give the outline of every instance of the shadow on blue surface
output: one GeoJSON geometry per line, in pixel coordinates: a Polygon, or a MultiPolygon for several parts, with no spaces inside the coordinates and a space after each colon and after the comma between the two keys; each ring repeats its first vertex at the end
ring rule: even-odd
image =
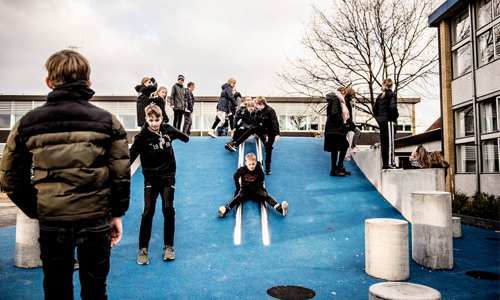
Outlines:
{"type": "MultiPolygon", "coordinates": [[[[234,211],[221,220],[217,214],[218,207],[227,203],[234,194],[233,174],[237,165],[237,153],[228,152],[223,147],[228,138],[207,138],[193,137],[189,143],[174,142],[177,166],[175,202],[176,214],[175,261],[163,262],[162,220],[161,209],[157,209],[149,251],[150,265],[142,266],[137,264],[139,227],[143,201],[143,178],[140,168],[132,178],[130,209],[124,219],[124,238],[112,251],[111,271],[108,277],[108,294],[111,299],[273,299],[265,293],[269,288],[285,285],[303,286],[316,292],[316,299],[367,299],[369,286],[382,281],[369,276],[364,271],[364,220],[371,218],[403,218],[374,188],[353,162],[346,162],[346,168],[354,174],[344,178],[330,177],[330,154],[323,151],[323,139],[309,138],[282,138],[275,146],[273,153],[272,175],[266,177],[266,189],[279,202],[288,201],[290,205],[289,215],[284,217],[269,207],[269,222],[271,234],[271,245],[263,246],[261,238],[258,203],[249,201],[243,205],[243,243],[236,247],[233,242],[234,211]]],[[[444,299],[499,299],[499,281],[475,279],[466,275],[466,271],[477,270],[499,273],[500,242],[486,239],[500,237],[495,232],[462,225],[462,238],[454,240],[454,269],[444,271],[429,270],[410,261],[410,278],[408,282],[421,284],[437,289],[444,299]]],[[[0,229],[1,246],[0,269],[0,299],[43,299],[42,281],[42,269],[20,269],[14,267],[15,239],[15,227],[0,229]]],[[[75,271],[75,298],[79,299],[79,277],[75,271]]]]}

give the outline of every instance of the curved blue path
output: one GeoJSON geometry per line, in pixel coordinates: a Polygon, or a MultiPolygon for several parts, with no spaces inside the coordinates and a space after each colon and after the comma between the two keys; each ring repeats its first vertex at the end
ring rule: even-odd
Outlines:
{"type": "MultiPolygon", "coordinates": [[[[271,175],[266,177],[266,189],[279,202],[288,201],[290,205],[289,216],[283,217],[272,208],[268,209],[272,244],[263,246],[261,239],[258,203],[248,202],[243,207],[243,238],[240,246],[233,245],[234,210],[221,220],[217,214],[218,207],[227,203],[234,194],[233,174],[237,165],[237,152],[232,153],[222,148],[228,138],[206,138],[194,137],[186,144],[175,140],[174,147],[178,165],[175,200],[176,214],[175,261],[163,262],[162,220],[161,207],[157,206],[149,252],[150,264],[145,266],[137,265],[139,225],[143,202],[143,178],[140,168],[132,177],[131,207],[124,218],[124,238],[112,251],[111,271],[108,277],[108,294],[111,299],[274,299],[265,292],[274,286],[293,285],[309,288],[316,292],[316,299],[368,299],[368,287],[382,281],[368,276],[364,271],[364,220],[371,218],[403,218],[375,189],[353,162],[346,162],[346,168],[354,173],[346,178],[329,177],[330,157],[323,149],[323,138],[282,138],[275,146],[271,175]]],[[[410,282],[432,287],[440,291],[444,299],[499,299],[499,281],[475,279],[465,275],[466,271],[477,270],[499,273],[500,246],[498,233],[462,225],[463,238],[454,240],[454,269],[445,271],[436,271],[423,268],[410,260],[410,282]]],[[[15,226],[0,229],[0,299],[43,299],[42,269],[20,269],[14,267],[15,241],[15,226]]],[[[80,299],[78,271],[74,273],[75,299],[80,299]]],[[[249,142],[246,149],[253,148],[253,143],[249,142]]]]}

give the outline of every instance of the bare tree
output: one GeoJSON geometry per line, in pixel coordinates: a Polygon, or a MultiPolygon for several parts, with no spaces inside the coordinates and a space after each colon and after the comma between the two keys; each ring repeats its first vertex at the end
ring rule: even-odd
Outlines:
{"type": "MultiPolygon", "coordinates": [[[[321,97],[341,86],[354,88],[358,95],[358,110],[373,116],[372,109],[384,78],[392,78],[395,84],[394,92],[414,89],[420,87],[424,88],[429,84],[436,85],[438,56],[436,36],[435,32],[427,29],[427,19],[434,6],[431,0],[332,0],[332,9],[327,13],[313,6],[312,20],[305,27],[304,35],[301,42],[306,49],[306,57],[295,59],[287,58],[291,66],[279,75],[282,80],[281,88],[289,94],[321,97]]],[[[318,100],[309,100],[314,103],[318,100]]]]}

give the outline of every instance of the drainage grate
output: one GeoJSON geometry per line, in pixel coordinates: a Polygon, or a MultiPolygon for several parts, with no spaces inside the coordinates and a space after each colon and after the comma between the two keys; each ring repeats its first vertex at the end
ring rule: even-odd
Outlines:
{"type": "Polygon", "coordinates": [[[271,288],[267,290],[267,294],[272,297],[279,299],[288,300],[299,300],[312,299],[317,294],[313,290],[306,288],[298,286],[288,286],[278,286],[271,288]]]}
{"type": "Polygon", "coordinates": [[[488,280],[500,280],[500,274],[496,273],[489,272],[483,271],[469,271],[465,273],[467,275],[474,278],[488,280]]]}

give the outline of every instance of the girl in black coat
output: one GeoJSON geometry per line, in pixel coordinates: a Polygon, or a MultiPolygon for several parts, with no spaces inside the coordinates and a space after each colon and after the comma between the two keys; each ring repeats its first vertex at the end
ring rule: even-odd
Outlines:
{"type": "Polygon", "coordinates": [[[138,94],[137,101],[137,123],[139,127],[143,126],[145,122],[145,112],[144,110],[149,103],[149,100],[151,93],[155,92],[157,87],[157,83],[152,76],[151,78],[148,77],[144,77],[141,82],[141,84],[136,86],[135,89],[138,94]]]}
{"type": "Polygon", "coordinates": [[[349,118],[349,113],[345,104],[344,97],[345,89],[341,87],[334,92],[327,94],[326,99],[328,103],[327,110],[327,120],[325,126],[325,136],[324,151],[331,152],[332,167],[330,175],[333,176],[345,177],[346,174],[350,174],[350,172],[346,171],[343,165],[345,155],[349,146],[346,136],[345,124],[349,118]],[[337,162],[337,157],[338,159],[338,165],[337,162]]]}
{"type": "Polygon", "coordinates": [[[158,88],[158,90],[150,95],[150,97],[148,101],[148,106],[151,102],[152,103],[156,104],[161,109],[163,117],[163,122],[168,124],[169,120],[169,119],[166,113],[165,108],[166,104],[167,90],[166,88],[162,86],[162,87],[158,88]]]}
{"type": "Polygon", "coordinates": [[[396,168],[394,161],[394,144],[395,124],[399,115],[397,107],[397,95],[391,90],[393,83],[391,79],[387,78],[383,82],[381,89],[382,93],[378,95],[373,110],[374,115],[377,117],[377,121],[380,129],[380,138],[382,157],[383,169],[391,169],[396,168]]]}

